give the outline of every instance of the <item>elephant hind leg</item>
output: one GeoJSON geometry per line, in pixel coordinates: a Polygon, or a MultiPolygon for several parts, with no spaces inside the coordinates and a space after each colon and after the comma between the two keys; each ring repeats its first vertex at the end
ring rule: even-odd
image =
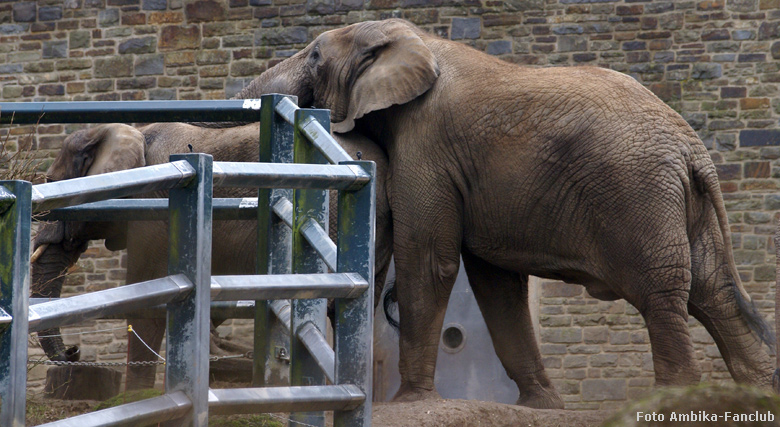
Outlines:
{"type": "MultiPolygon", "coordinates": [[[[688,307],[691,314],[702,323],[714,340],[731,374],[735,381],[762,386],[769,386],[774,368],[771,358],[762,346],[761,342],[751,330],[751,321],[759,323],[764,322],[757,313],[751,311],[752,307],[739,306],[742,296],[737,285],[739,278],[734,276],[727,262],[723,258],[723,250],[715,245],[721,241],[711,232],[706,232],[693,242],[693,279],[690,299],[688,307]]],[[[752,304],[745,301],[746,306],[752,304]]]]}
{"type": "Polygon", "coordinates": [[[469,282],[486,323],[497,354],[508,375],[517,384],[520,394],[516,404],[541,409],[564,409],[564,403],[545,372],[541,356],[534,333],[528,302],[528,276],[508,271],[492,265],[464,251],[462,255],[469,282]]]}
{"type": "Polygon", "coordinates": [[[701,377],[700,369],[694,358],[693,343],[689,333],[687,311],[688,289],[676,289],[668,291],[656,292],[645,298],[642,305],[636,306],[646,321],[652,350],[656,382],[656,386],[679,386],[699,383],[701,377]]]}

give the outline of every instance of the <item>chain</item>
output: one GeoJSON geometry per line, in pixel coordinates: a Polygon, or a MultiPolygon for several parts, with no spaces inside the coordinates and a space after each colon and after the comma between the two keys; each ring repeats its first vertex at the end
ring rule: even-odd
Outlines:
{"type": "MultiPolygon", "coordinates": [[[[115,362],[74,362],[62,361],[38,360],[28,359],[28,365],[38,365],[71,366],[148,366],[165,365],[165,360],[147,361],[115,362]]],[[[225,359],[246,358],[251,359],[253,355],[252,351],[242,354],[219,356],[210,356],[208,361],[213,362],[225,359]]]]}

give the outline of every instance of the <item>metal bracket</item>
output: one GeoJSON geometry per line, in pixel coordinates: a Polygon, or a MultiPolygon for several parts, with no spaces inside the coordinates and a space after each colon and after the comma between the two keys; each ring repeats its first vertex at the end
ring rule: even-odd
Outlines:
{"type": "Polygon", "coordinates": [[[275,349],[275,355],[276,359],[283,361],[287,363],[290,363],[290,356],[288,351],[285,347],[281,346],[276,346],[275,349]]]}

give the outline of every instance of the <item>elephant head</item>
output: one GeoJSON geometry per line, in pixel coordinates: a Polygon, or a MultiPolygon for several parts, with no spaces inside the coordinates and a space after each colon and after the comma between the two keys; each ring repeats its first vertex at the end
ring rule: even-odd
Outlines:
{"type": "MultiPolygon", "coordinates": [[[[72,266],[86,249],[90,239],[106,239],[106,247],[112,250],[124,249],[126,240],[125,223],[92,223],[56,221],[42,225],[33,243],[35,251],[32,264],[32,296],[42,298],[58,298],[63,284],[65,271],[72,266]]],[[[144,166],[144,136],[135,128],[120,124],[109,124],[75,132],[65,139],[61,152],[47,172],[47,181],[51,182],[144,166]]],[[[40,342],[46,354],[51,360],[64,361],[74,361],[79,359],[78,347],[74,347],[66,350],[57,328],[39,332],[40,342]]]]}
{"type": "Polygon", "coordinates": [[[312,106],[331,110],[333,132],[346,133],[355,127],[354,121],[373,111],[381,110],[397,104],[404,104],[427,92],[439,77],[439,70],[436,58],[420,37],[420,30],[404,21],[392,19],[386,21],[361,23],[323,33],[304,49],[261,75],[234,97],[239,99],[256,98],[263,94],[275,92],[296,95],[300,106],[312,106]]]}

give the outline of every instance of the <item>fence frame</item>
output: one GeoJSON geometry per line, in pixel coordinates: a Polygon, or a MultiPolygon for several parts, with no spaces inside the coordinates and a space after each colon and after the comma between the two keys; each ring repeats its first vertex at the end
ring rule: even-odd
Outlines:
{"type": "Polygon", "coordinates": [[[59,319],[83,320],[124,313],[141,305],[167,303],[167,332],[166,395],[68,419],[48,425],[118,425],[141,422],[162,422],[168,425],[206,426],[210,406],[216,412],[316,411],[296,417],[324,425],[323,410],[335,410],[336,425],[371,425],[372,312],[375,227],[375,166],[373,162],[353,161],[330,136],[328,111],[299,109],[288,96],[268,95],[259,100],[227,101],[165,101],[0,103],[0,124],[13,118],[14,123],[75,123],[148,122],[152,111],[156,122],[191,121],[256,121],[260,109],[261,135],[260,160],[277,164],[215,162],[206,154],[172,155],[171,163],[35,186],[23,181],[0,181],[0,255],[13,254],[13,262],[0,270],[0,425],[24,426],[28,330],[59,319]],[[113,220],[129,216],[128,212],[143,212],[141,220],[169,216],[169,275],[165,278],[79,296],[84,303],[97,298],[113,300],[110,306],[78,308],[66,298],[30,306],[28,315],[29,293],[30,216],[34,212],[54,208],[48,218],[74,218],[87,211],[92,219],[113,220]],[[265,384],[269,359],[273,358],[271,322],[289,330],[299,370],[320,378],[300,387],[303,375],[295,373],[293,387],[210,390],[208,386],[209,316],[212,296],[219,300],[274,297],[295,298],[292,325],[285,325],[282,304],[259,298],[255,303],[256,334],[253,385],[265,384]],[[212,186],[257,186],[258,250],[257,272],[267,276],[246,276],[246,283],[234,276],[210,276],[212,206],[219,206],[219,218],[247,217],[245,203],[212,198],[212,186]],[[339,189],[339,246],[327,237],[328,199],[326,189],[339,189]],[[323,346],[325,321],[324,296],[336,296],[335,351],[323,346]],[[166,188],[171,189],[168,205],[158,200],[106,200],[166,188]],[[297,275],[302,282],[290,290],[278,289],[278,281],[297,279],[288,273],[327,273],[329,267],[336,272],[322,276],[297,275]],[[143,287],[154,289],[163,284],[166,290],[123,302],[128,293],[143,287]],[[305,164],[280,165],[291,161],[294,150],[298,161],[338,162],[328,167],[305,164]],[[296,190],[277,190],[278,185],[296,190]],[[292,219],[288,204],[293,200],[292,219]],[[324,385],[326,376],[334,385],[324,385]]]}

